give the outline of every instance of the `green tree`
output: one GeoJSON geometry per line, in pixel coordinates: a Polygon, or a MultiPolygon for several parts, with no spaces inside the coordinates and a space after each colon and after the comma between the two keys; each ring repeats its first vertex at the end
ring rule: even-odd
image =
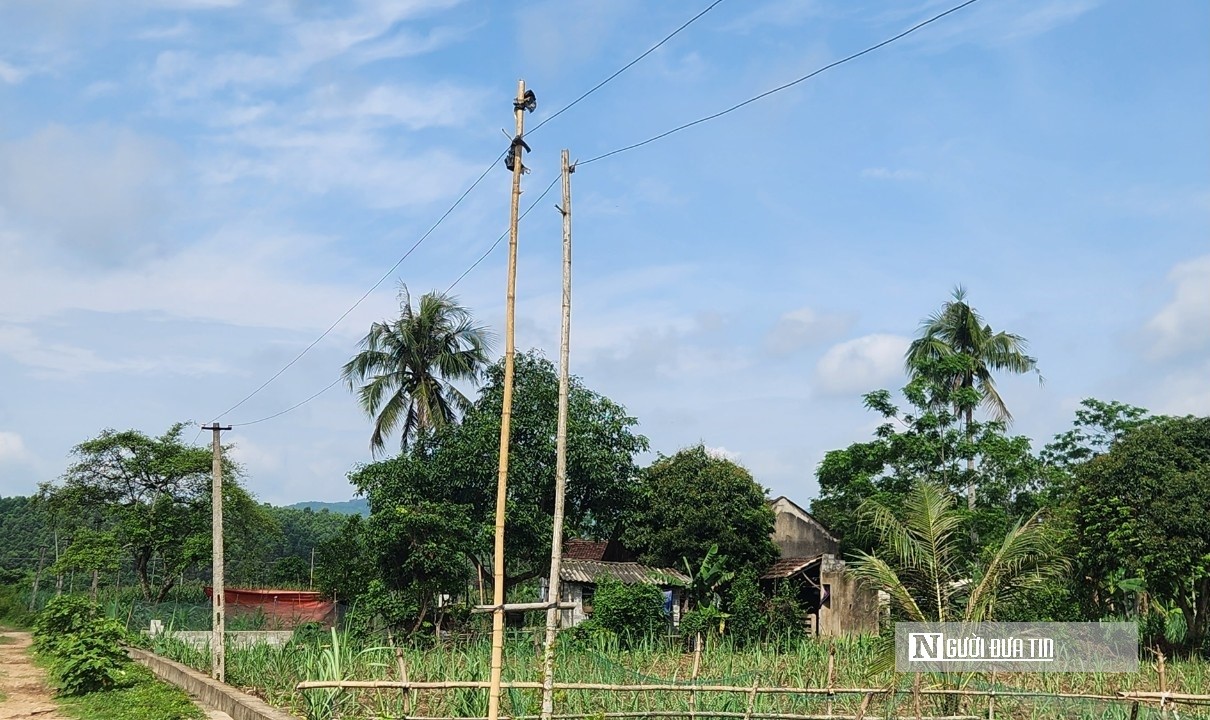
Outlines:
{"type": "MultiPolygon", "coordinates": [[[[371,513],[366,525],[376,551],[384,552],[381,568],[394,563],[389,585],[397,589],[435,581],[428,593],[453,582],[456,574],[460,584],[473,570],[490,581],[503,377],[502,362],[488,368],[486,384],[460,423],[446,426],[421,438],[401,457],[358,466],[349,479],[370,502],[371,513]],[[433,544],[432,566],[411,564],[405,559],[412,550],[433,544]]],[[[552,364],[534,352],[516,355],[511,428],[509,490],[506,526],[507,588],[547,572],[553,519],[555,442],[559,380],[552,364]]],[[[573,377],[569,394],[568,461],[565,531],[569,536],[612,537],[630,500],[635,469],[633,456],[647,448],[646,438],[631,431],[636,423],[620,405],[584,387],[580,380],[573,377]]]]}
{"type": "Polygon", "coordinates": [[[889,594],[894,616],[913,622],[976,622],[1000,619],[996,608],[1014,595],[1066,571],[1066,563],[1057,553],[1051,530],[1036,513],[1012,526],[1005,535],[977,557],[964,551],[959,533],[968,516],[955,508],[954,495],[941,486],[926,482],[915,482],[901,504],[891,507],[873,499],[862,504],[862,516],[876,532],[877,542],[873,553],[858,551],[848,568],[855,576],[872,583],[889,594]]]}
{"type": "Polygon", "coordinates": [[[702,444],[681,451],[672,456],[661,456],[640,474],[636,501],[628,517],[623,538],[624,544],[639,555],[642,562],[663,567],[676,567],[686,561],[692,565],[701,565],[714,545],[738,572],[750,567],[762,572],[778,554],[771,540],[774,517],[765,491],[744,468],[729,460],[711,455],[702,444]]]}
{"type": "Polygon", "coordinates": [[[1126,432],[1108,451],[1077,467],[1071,495],[1071,518],[1075,534],[1077,570],[1101,593],[1111,589],[1106,581],[1141,578],[1148,594],[1161,607],[1178,607],[1187,630],[1186,641],[1197,648],[1210,629],[1210,516],[1204,511],[1210,507],[1210,418],[1189,417],[1157,419],[1126,432]]]}
{"type": "MultiPolygon", "coordinates": [[[[1036,359],[1026,354],[1027,341],[1021,336],[1001,331],[997,332],[968,304],[966,290],[959,285],[954,291],[951,300],[944,303],[940,309],[921,322],[920,335],[910,345],[905,356],[905,368],[911,378],[927,375],[952,385],[955,390],[975,390],[980,402],[997,421],[1011,422],[1011,413],[995,387],[993,372],[1005,372],[1020,374],[1037,371],[1036,359]]],[[[951,396],[956,411],[965,417],[969,437],[974,435],[974,405],[967,394],[956,393],[951,396]]],[[[976,504],[973,456],[967,456],[967,463],[972,479],[967,488],[968,509],[974,511],[976,504]]]]}
{"type": "Polygon", "coordinates": [[[118,570],[121,552],[114,533],[87,529],[79,529],[69,545],[50,569],[52,573],[61,574],[77,570],[91,574],[90,595],[92,602],[96,602],[100,576],[102,572],[118,570]]]}
{"type": "Polygon", "coordinates": [[[339,601],[347,601],[356,597],[365,590],[376,576],[376,560],[367,542],[366,522],[359,514],[347,517],[340,531],[334,536],[320,543],[316,553],[315,579],[317,588],[339,601]]]}
{"type": "MultiPolygon", "coordinates": [[[[159,603],[171,591],[180,575],[211,556],[211,449],[185,443],[181,437],[186,425],[175,424],[161,437],[151,437],[137,430],[117,431],[108,429],[73,448],[75,459],[57,484],[44,484],[41,489],[50,506],[78,527],[89,527],[85,523],[103,523],[103,527],[92,527],[112,531],[130,558],[144,598],[159,603]],[[153,583],[152,561],[159,560],[164,570],[153,583]]],[[[229,535],[251,534],[263,527],[263,514],[239,483],[239,467],[224,456],[224,522],[229,535]]]]}
{"type": "Polygon", "coordinates": [[[1090,397],[1081,401],[1072,429],[1058,435],[1040,452],[1041,459],[1063,472],[1070,473],[1082,464],[1109,451],[1112,445],[1132,430],[1155,420],[1146,409],[1115,401],[1104,402],[1090,397]]]}
{"type": "MultiPolygon", "coordinates": [[[[899,502],[918,481],[928,481],[956,492],[972,485],[980,486],[984,501],[970,516],[970,524],[980,535],[1001,536],[1017,518],[1035,512],[1047,478],[1041,463],[1033,456],[1028,437],[1008,435],[1004,422],[967,420],[955,395],[971,398],[971,391],[937,378],[943,373],[924,373],[912,379],[901,391],[909,406],[902,408],[894,403],[890,392],[882,389],[865,395],[863,404],[883,418],[872,439],[827,453],[816,471],[821,493],[811,504],[811,513],[840,537],[845,551],[874,549],[876,538],[858,508],[869,499],[889,506],[899,502]]],[[[979,551],[969,539],[963,543],[967,552],[979,551]]]]}
{"type": "Polygon", "coordinates": [[[393,320],[374,323],[360,344],[361,349],[343,368],[342,374],[351,389],[356,390],[362,407],[375,421],[369,447],[375,454],[385,450],[386,437],[401,427],[401,448],[405,448],[417,434],[439,428],[456,420],[459,411],[467,409],[469,401],[452,383],[457,380],[477,381],[491,348],[491,335],[485,327],[475,325],[470,312],[453,298],[434,292],[421,296],[418,308],[414,309],[406,285],[399,292],[400,316],[393,320]]]}

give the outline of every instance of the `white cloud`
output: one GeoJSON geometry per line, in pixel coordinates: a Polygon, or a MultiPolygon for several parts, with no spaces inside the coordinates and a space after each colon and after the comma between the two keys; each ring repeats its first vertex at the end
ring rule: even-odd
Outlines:
{"type": "Polygon", "coordinates": [[[1147,404],[1154,413],[1178,416],[1190,414],[1203,417],[1210,416],[1210,360],[1198,363],[1194,363],[1187,367],[1170,369],[1159,377],[1156,387],[1151,391],[1147,404]]]}
{"type": "Polygon", "coordinates": [[[815,369],[816,389],[824,395],[838,395],[869,392],[884,387],[902,374],[903,356],[910,342],[909,338],[887,334],[872,334],[834,345],[821,357],[815,369]]]}
{"type": "Polygon", "coordinates": [[[1167,358],[1201,349],[1210,341],[1210,255],[1200,257],[1179,263],[1168,273],[1168,279],[1174,286],[1174,298],[1146,323],[1145,331],[1153,341],[1147,353],[1151,359],[1167,358]]]}
{"type": "Polygon", "coordinates": [[[28,72],[12,65],[0,59],[0,81],[9,84],[19,84],[28,74],[28,72]]]}
{"type": "Polygon", "coordinates": [[[803,307],[783,314],[766,337],[766,347],[775,354],[786,354],[827,341],[844,332],[851,323],[850,319],[844,316],[835,314],[821,314],[808,307],[803,307]]]}
{"type": "Polygon", "coordinates": [[[720,446],[718,447],[705,446],[705,451],[708,456],[712,458],[726,460],[733,462],[738,462],[740,458],[740,453],[729,450],[725,447],[720,446]]]}
{"type": "Polygon", "coordinates": [[[15,432],[0,430],[0,463],[20,463],[27,462],[30,458],[23,439],[21,435],[15,432]]]}
{"type": "Polygon", "coordinates": [[[243,437],[234,436],[229,438],[232,442],[231,456],[247,470],[255,470],[259,472],[276,472],[282,468],[282,460],[279,452],[263,447],[243,437]]]}
{"type": "Polygon", "coordinates": [[[433,127],[461,126],[477,115],[487,94],[447,83],[429,86],[378,85],[359,95],[352,94],[338,86],[327,86],[313,98],[317,106],[312,116],[324,120],[352,118],[377,125],[401,125],[414,130],[433,127]]]}

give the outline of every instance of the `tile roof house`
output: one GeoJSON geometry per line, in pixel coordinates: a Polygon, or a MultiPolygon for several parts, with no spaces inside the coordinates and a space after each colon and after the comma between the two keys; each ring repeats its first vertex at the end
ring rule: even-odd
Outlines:
{"type": "MultiPolygon", "coordinates": [[[[687,600],[684,591],[692,579],[676,569],[650,567],[633,561],[631,556],[615,541],[602,542],[571,539],[565,542],[560,570],[560,602],[576,604],[574,608],[562,610],[561,627],[570,627],[578,624],[591,615],[593,599],[597,585],[607,577],[627,585],[640,584],[655,585],[665,594],[665,610],[670,614],[672,623],[677,624],[686,608],[687,600]]],[[[542,602],[548,598],[548,583],[543,579],[541,591],[542,602]]]]}

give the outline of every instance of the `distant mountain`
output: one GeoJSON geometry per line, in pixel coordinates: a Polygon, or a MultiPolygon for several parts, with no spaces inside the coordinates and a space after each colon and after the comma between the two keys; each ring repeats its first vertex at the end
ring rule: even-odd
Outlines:
{"type": "Polygon", "coordinates": [[[309,508],[313,511],[327,510],[332,513],[368,516],[369,512],[368,500],[363,498],[358,498],[348,501],[336,502],[305,501],[286,506],[290,508],[301,509],[309,508]]]}

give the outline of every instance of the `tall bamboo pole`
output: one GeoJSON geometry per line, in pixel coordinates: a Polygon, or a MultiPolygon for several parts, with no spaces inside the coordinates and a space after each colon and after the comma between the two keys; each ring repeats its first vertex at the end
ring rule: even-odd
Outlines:
{"type": "Polygon", "coordinates": [[[547,611],[543,669],[543,688],[541,710],[541,720],[550,720],[553,714],[554,653],[561,612],[557,605],[560,600],[560,578],[566,480],[566,453],[569,383],[569,354],[571,295],[571,196],[570,175],[574,170],[569,161],[569,150],[563,149],[562,154],[562,191],[563,267],[562,318],[556,452],[555,498],[552,537],[552,549],[547,600],[553,604],[547,611]]]}
{"type": "Polygon", "coordinates": [[[495,523],[495,538],[493,564],[493,625],[488,720],[498,720],[500,707],[504,632],[504,604],[505,560],[504,537],[507,496],[507,483],[515,350],[514,327],[520,186],[523,166],[521,140],[524,132],[525,90],[524,80],[519,80],[516,100],[514,104],[516,132],[512,149],[513,167],[512,190],[510,208],[510,228],[505,330],[504,374],[495,523]]]}

